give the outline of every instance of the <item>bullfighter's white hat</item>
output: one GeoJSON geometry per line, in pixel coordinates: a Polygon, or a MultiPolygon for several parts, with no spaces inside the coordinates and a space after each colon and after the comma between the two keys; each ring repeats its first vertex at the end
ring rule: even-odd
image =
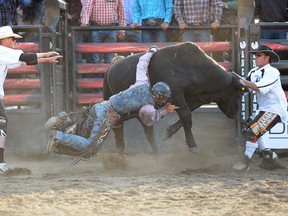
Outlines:
{"type": "Polygon", "coordinates": [[[11,37],[20,38],[21,38],[23,37],[19,35],[14,33],[11,27],[9,26],[2,26],[4,27],[0,27],[0,39],[11,37]]]}

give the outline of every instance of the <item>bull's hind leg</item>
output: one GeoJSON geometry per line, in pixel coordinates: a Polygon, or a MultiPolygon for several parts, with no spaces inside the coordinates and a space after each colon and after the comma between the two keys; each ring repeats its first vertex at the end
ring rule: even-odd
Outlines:
{"type": "Polygon", "coordinates": [[[186,143],[188,147],[190,152],[197,153],[198,151],[198,150],[192,131],[192,126],[191,111],[189,117],[181,118],[182,120],[184,130],[186,138],[186,143]]]}
{"type": "MultiPolygon", "coordinates": [[[[182,107],[181,105],[180,105],[180,109],[175,110],[178,114],[183,127],[185,134],[186,139],[186,143],[188,147],[190,152],[194,152],[194,153],[198,152],[198,150],[192,131],[192,117],[191,110],[187,105],[185,102],[182,107]]],[[[180,104],[182,103],[178,103],[180,104]]],[[[179,124],[180,126],[180,123],[179,124]]]]}
{"type": "Polygon", "coordinates": [[[117,149],[119,154],[122,155],[124,155],[125,146],[124,135],[124,127],[123,123],[119,125],[116,126],[118,127],[113,128],[114,136],[116,144],[117,149]]]}

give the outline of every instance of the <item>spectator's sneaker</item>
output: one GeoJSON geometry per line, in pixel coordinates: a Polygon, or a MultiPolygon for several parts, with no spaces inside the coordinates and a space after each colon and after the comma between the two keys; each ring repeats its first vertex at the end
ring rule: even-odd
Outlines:
{"type": "Polygon", "coordinates": [[[243,171],[247,170],[248,172],[249,168],[249,164],[250,160],[245,154],[241,161],[234,165],[233,168],[234,170],[239,171],[243,171]]]}
{"type": "Polygon", "coordinates": [[[64,112],[57,113],[59,114],[48,119],[44,125],[44,128],[47,129],[56,128],[66,121],[67,117],[68,117],[67,113],[63,111],[64,112]]]}
{"type": "Polygon", "coordinates": [[[155,45],[152,45],[152,47],[151,45],[148,51],[148,52],[155,53],[160,49],[155,45]]]}
{"type": "Polygon", "coordinates": [[[47,144],[47,153],[49,153],[53,150],[54,146],[58,145],[57,144],[57,140],[56,135],[57,131],[55,130],[51,130],[50,134],[51,132],[50,138],[47,144]]]}
{"type": "Polygon", "coordinates": [[[5,173],[8,169],[8,168],[5,162],[1,163],[0,164],[0,174],[1,174],[5,173]]]}

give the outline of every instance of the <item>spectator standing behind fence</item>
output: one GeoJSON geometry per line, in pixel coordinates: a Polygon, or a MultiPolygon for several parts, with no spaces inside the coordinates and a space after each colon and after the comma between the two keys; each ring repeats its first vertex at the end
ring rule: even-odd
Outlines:
{"type": "Polygon", "coordinates": [[[197,29],[185,30],[183,34],[183,41],[201,42],[210,41],[211,32],[209,26],[211,26],[213,30],[219,28],[222,12],[222,0],[175,0],[174,9],[176,19],[179,25],[179,29],[185,29],[190,26],[200,27],[203,26],[209,28],[209,29],[197,29]],[[213,23],[210,24],[210,15],[213,23]]]}
{"type": "Polygon", "coordinates": [[[129,26],[134,29],[138,27],[139,20],[143,26],[158,26],[162,28],[162,30],[142,30],[142,43],[153,42],[166,42],[166,34],[165,30],[168,28],[171,21],[173,7],[172,0],[159,0],[155,1],[143,0],[134,0],[133,11],[133,24],[129,26]]]}
{"type": "MultiPolygon", "coordinates": [[[[43,24],[44,14],[44,0],[19,0],[19,6],[18,10],[23,12],[22,13],[22,23],[20,24],[27,25],[41,25],[43,24]]],[[[27,31],[25,35],[25,41],[28,42],[28,41],[33,42],[37,42],[39,41],[39,37],[38,32],[33,32],[27,31]]]]}
{"type": "Polygon", "coordinates": [[[19,5],[22,10],[23,16],[23,24],[26,25],[41,25],[43,21],[44,15],[44,0],[19,0],[19,5]]]}
{"type": "MultiPolygon", "coordinates": [[[[185,31],[178,28],[174,29],[170,29],[170,27],[167,31],[167,39],[166,37],[167,42],[181,42],[183,38],[183,32],[185,31]]],[[[178,23],[175,17],[175,13],[173,9],[172,12],[172,16],[170,26],[171,28],[171,26],[176,27],[178,26],[178,23]]],[[[175,0],[172,1],[172,2],[174,6],[175,0]]]]}
{"type": "MultiPolygon", "coordinates": [[[[86,0],[83,6],[81,14],[81,23],[80,27],[84,28],[88,28],[90,23],[90,26],[115,26],[119,24],[121,26],[126,26],[126,21],[124,9],[123,0],[86,0]]],[[[117,42],[117,30],[98,30],[96,31],[91,31],[91,43],[113,43],[117,42]]],[[[91,56],[92,63],[97,63],[101,62],[101,55],[98,53],[93,53],[91,56]]],[[[104,55],[104,63],[110,63],[114,57],[114,53],[108,53],[104,55]]],[[[125,38],[125,31],[119,29],[118,33],[118,37],[121,41],[125,38]]]]}
{"type": "MultiPolygon", "coordinates": [[[[223,11],[220,24],[223,25],[237,25],[237,0],[224,0],[222,1],[223,5],[223,11]]],[[[226,29],[222,28],[223,29],[220,28],[213,31],[212,32],[213,37],[213,41],[231,41],[234,36],[234,30],[233,33],[231,28],[226,29]]],[[[230,61],[230,58],[231,52],[227,53],[219,52],[214,52],[213,55],[214,60],[218,61],[223,61],[227,60],[230,61]]]]}
{"type": "Polygon", "coordinates": [[[17,4],[16,0],[0,0],[0,26],[4,26],[8,25],[11,26],[15,24],[16,18],[16,14],[17,4]]]}
{"type": "MultiPolygon", "coordinates": [[[[79,27],[81,23],[80,20],[80,15],[82,10],[82,6],[83,6],[86,0],[66,0],[66,1],[68,4],[67,8],[68,18],[68,31],[72,33],[72,29],[70,28],[77,26],[79,27]]],[[[76,43],[88,43],[90,42],[90,38],[89,31],[74,31],[74,35],[76,43]]],[[[86,59],[86,62],[89,58],[89,54],[83,54],[86,56],[84,57],[81,53],[77,54],[77,62],[81,63],[83,61],[82,60],[86,59]]],[[[70,57],[72,60],[72,52],[69,52],[70,57]]],[[[73,37],[69,38],[71,40],[72,38],[73,37]]],[[[72,48],[71,46],[68,48],[72,48]]],[[[71,43],[73,42],[71,41],[70,41],[71,43]]]]}
{"type": "MultiPolygon", "coordinates": [[[[262,22],[287,22],[288,20],[288,15],[287,11],[288,5],[288,0],[254,0],[255,8],[255,18],[259,17],[259,21],[262,22]]],[[[261,31],[261,39],[286,39],[286,29],[281,29],[271,27],[273,28],[262,28],[261,31]]]]}
{"type": "Polygon", "coordinates": [[[8,169],[6,164],[4,160],[4,152],[6,135],[7,125],[7,118],[4,106],[2,100],[4,96],[4,89],[3,85],[9,68],[18,68],[21,64],[34,65],[45,62],[56,63],[58,59],[63,57],[57,54],[59,53],[53,51],[44,53],[25,53],[21,50],[11,49],[11,48],[15,47],[15,38],[22,38],[19,34],[14,34],[10,26],[0,27],[0,174],[5,173],[8,169]]]}
{"type": "MultiPolygon", "coordinates": [[[[82,8],[82,4],[81,0],[66,0],[66,1],[68,4],[67,8],[68,18],[68,27],[70,28],[74,26],[79,26],[80,24],[80,16],[82,8]]],[[[84,1],[83,2],[84,4],[84,1]]]]}
{"type": "MultiPolygon", "coordinates": [[[[132,24],[133,24],[133,4],[135,0],[123,0],[124,4],[125,13],[126,19],[126,25],[129,26],[132,24]]],[[[120,41],[131,42],[136,42],[140,43],[141,41],[141,31],[139,30],[129,30],[125,31],[125,39],[120,41]]]]}

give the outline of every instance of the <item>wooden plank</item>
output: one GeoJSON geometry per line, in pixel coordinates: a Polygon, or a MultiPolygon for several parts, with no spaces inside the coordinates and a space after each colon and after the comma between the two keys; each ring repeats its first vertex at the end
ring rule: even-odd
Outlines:
{"type": "Polygon", "coordinates": [[[23,65],[17,68],[10,69],[8,70],[8,74],[30,74],[37,73],[37,67],[34,65],[23,65]]]}
{"type": "MultiPolygon", "coordinates": [[[[78,43],[76,50],[77,52],[84,53],[91,53],[95,52],[102,53],[109,53],[113,52],[118,53],[134,53],[145,52],[152,45],[156,45],[160,48],[163,48],[172,45],[176,45],[184,43],[185,42],[176,42],[174,43],[78,43]]],[[[223,52],[231,50],[231,46],[232,47],[230,42],[195,42],[203,51],[208,52],[223,52]]]]}
{"type": "MultiPolygon", "coordinates": [[[[78,64],[77,67],[78,68],[77,73],[80,74],[102,74],[106,73],[109,68],[111,64],[93,64],[89,63],[91,64],[78,64]]],[[[217,62],[227,70],[229,70],[231,65],[231,62],[217,62]]]]}
{"type": "Polygon", "coordinates": [[[23,105],[27,105],[40,104],[41,99],[41,95],[39,94],[16,94],[18,95],[10,94],[6,94],[3,99],[3,102],[5,106],[10,106],[23,105]]]}
{"type": "Polygon", "coordinates": [[[86,104],[86,105],[89,104],[93,104],[103,101],[103,95],[101,94],[79,94],[77,98],[78,104],[83,104],[81,105],[86,104]]]}
{"type": "Polygon", "coordinates": [[[98,74],[105,73],[109,68],[111,64],[93,64],[89,63],[91,64],[78,64],[77,67],[78,68],[77,73],[80,74],[98,74]]]}
{"type": "Polygon", "coordinates": [[[287,51],[288,49],[288,44],[275,43],[271,42],[272,43],[267,42],[263,43],[261,43],[266,45],[268,46],[273,50],[283,51],[287,51]]]}
{"type": "Polygon", "coordinates": [[[40,48],[39,50],[39,44],[35,43],[27,42],[19,42],[18,44],[17,42],[14,48],[15,49],[19,49],[26,53],[27,52],[35,53],[39,52],[40,48]]]}
{"type": "Polygon", "coordinates": [[[6,79],[4,83],[4,88],[5,90],[18,89],[40,89],[40,80],[38,79],[6,79]]]}
{"type": "Polygon", "coordinates": [[[80,89],[92,89],[103,88],[103,79],[78,79],[77,82],[77,87],[80,89]]]}

